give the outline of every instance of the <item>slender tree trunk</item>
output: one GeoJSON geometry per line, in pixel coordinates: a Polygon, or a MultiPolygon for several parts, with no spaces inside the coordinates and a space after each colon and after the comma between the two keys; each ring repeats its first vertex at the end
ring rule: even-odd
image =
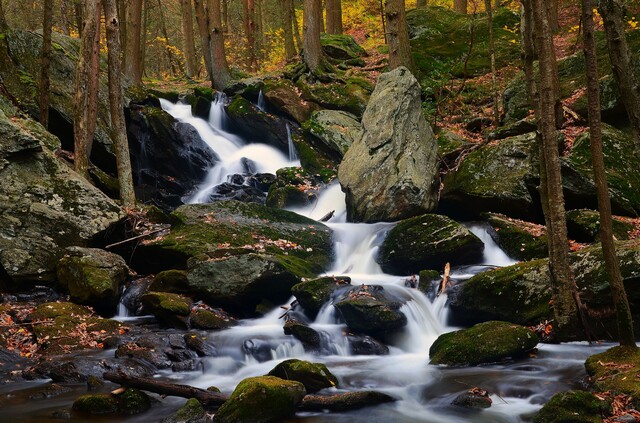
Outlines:
{"type": "Polygon", "coordinates": [[[250,69],[254,71],[257,67],[257,64],[255,48],[255,9],[254,0],[242,0],[243,10],[243,23],[247,46],[247,64],[250,69]]]}
{"type": "Polygon", "coordinates": [[[91,58],[91,64],[89,86],[89,114],[88,135],[89,133],[87,148],[87,156],[90,160],[92,149],[94,136],[97,123],[97,119],[99,95],[100,52],[101,28],[101,4],[99,0],[96,12],[96,18],[97,26],[93,43],[93,50],[91,58]]]}
{"type": "Polygon", "coordinates": [[[81,34],[80,49],[76,72],[74,104],[74,138],[75,170],[81,175],[88,179],[89,157],[87,153],[89,143],[94,135],[89,133],[90,125],[90,99],[92,58],[94,49],[94,44],[98,27],[97,16],[99,0],[85,0],[83,24],[81,34]]]}
{"type": "Polygon", "coordinates": [[[326,32],[329,34],[342,34],[343,30],[342,13],[342,0],[326,0],[326,32]]]}
{"type": "Polygon", "coordinates": [[[467,12],[468,5],[468,1],[466,0],[454,0],[454,10],[459,13],[466,14],[467,12]]]}
{"type": "Polygon", "coordinates": [[[50,80],[50,68],[52,44],[53,5],[53,0],[45,0],[43,11],[43,39],[41,55],[39,109],[39,115],[40,123],[46,128],[48,128],[49,102],[50,80]]]}
{"type": "Polygon", "coordinates": [[[60,4],[60,8],[63,34],[70,36],[71,32],[70,16],[71,16],[69,7],[68,0],[61,0],[60,4]]]}
{"type": "Polygon", "coordinates": [[[265,47],[264,30],[263,7],[263,0],[255,0],[255,36],[256,34],[255,43],[256,41],[255,47],[256,55],[258,64],[264,60],[264,51],[265,47]]]}
{"type": "Polygon", "coordinates": [[[579,298],[569,260],[568,242],[557,139],[555,107],[556,101],[554,82],[555,56],[548,18],[543,0],[531,0],[535,25],[536,44],[539,60],[538,99],[537,105],[539,118],[538,127],[542,137],[541,172],[541,198],[547,202],[545,219],[547,223],[549,254],[549,268],[551,277],[555,332],[559,339],[566,339],[576,332],[579,323],[578,316],[579,298]]]}
{"type": "Polygon", "coordinates": [[[207,0],[194,0],[196,15],[196,19],[199,31],[202,52],[204,59],[208,77],[211,81],[213,77],[212,55],[211,52],[211,45],[208,16],[206,12],[204,2],[207,0]]]}
{"type": "Polygon", "coordinates": [[[76,27],[76,28],[79,38],[81,35],[83,24],[83,20],[84,10],[83,5],[80,1],[76,0],[74,0],[74,11],[76,27]]]}
{"type": "Polygon", "coordinates": [[[224,42],[224,36],[222,28],[221,5],[219,0],[208,0],[208,7],[210,27],[211,30],[210,35],[212,51],[212,65],[213,71],[211,75],[212,86],[219,90],[224,89],[231,78],[226,57],[224,42]]]}
{"type": "Polygon", "coordinates": [[[297,54],[294,42],[293,33],[293,23],[291,13],[290,0],[279,0],[280,8],[282,16],[283,33],[284,41],[285,52],[285,56],[288,61],[294,58],[297,54]]]}
{"type": "Polygon", "coordinates": [[[588,110],[590,133],[590,144],[600,219],[600,240],[616,313],[618,328],[618,337],[620,345],[630,347],[636,347],[635,341],[632,317],[621,274],[619,262],[616,253],[613,235],[611,205],[605,171],[601,127],[600,95],[593,16],[593,4],[591,0],[582,0],[583,45],[587,78],[588,110]]]}
{"type": "Polygon", "coordinates": [[[124,207],[130,209],[135,207],[135,196],[132,178],[132,173],[124,114],[124,105],[122,92],[121,69],[121,51],[119,33],[119,20],[115,0],[102,0],[104,8],[108,53],[108,66],[110,111],[116,157],[121,200],[124,207]]]}
{"type": "MultiPolygon", "coordinates": [[[[146,74],[146,57],[148,48],[147,41],[148,30],[150,21],[149,16],[150,7],[146,7],[147,5],[146,1],[143,0],[143,10],[142,27],[140,37],[140,45],[141,49],[140,56],[140,75],[143,76],[146,74]]],[[[157,59],[158,67],[161,62],[157,59]]],[[[157,31],[156,34],[153,39],[157,38],[157,31]]],[[[157,73],[160,73],[159,69],[157,73]]]]}
{"type": "Polygon", "coordinates": [[[303,59],[305,63],[312,72],[316,72],[320,67],[322,56],[322,50],[320,38],[320,22],[322,19],[322,0],[304,0],[304,13],[303,17],[304,21],[303,25],[304,37],[303,59]]]}
{"type": "Polygon", "coordinates": [[[288,0],[290,7],[290,13],[292,17],[294,32],[294,36],[298,52],[302,51],[304,47],[304,44],[300,35],[301,34],[296,13],[295,8],[294,0],[288,0]]]}
{"type": "Polygon", "coordinates": [[[124,73],[133,83],[137,85],[142,83],[142,48],[141,44],[142,10],[143,0],[130,0],[126,9],[127,21],[127,42],[125,49],[124,73]]]}
{"type": "Polygon", "coordinates": [[[426,7],[427,5],[427,0],[417,0],[416,5],[417,8],[426,7]]]}
{"type": "Polygon", "coordinates": [[[401,66],[408,68],[415,75],[415,71],[409,43],[408,29],[406,20],[405,5],[405,0],[387,0],[386,3],[385,15],[387,23],[387,42],[389,49],[389,69],[391,70],[401,66]]]}
{"type": "Polygon", "coordinates": [[[629,49],[625,34],[623,2],[619,0],[600,0],[599,11],[602,16],[607,40],[609,55],[614,77],[617,83],[621,99],[626,109],[630,124],[637,157],[640,158],[640,86],[633,66],[629,49]]]}
{"type": "Polygon", "coordinates": [[[498,126],[500,119],[500,97],[497,89],[496,74],[495,46],[493,26],[493,16],[491,0],[485,0],[485,6],[488,19],[489,50],[490,58],[492,85],[493,109],[493,120],[496,127],[498,126]]]}
{"type": "Polygon", "coordinates": [[[558,14],[558,9],[559,5],[558,0],[547,0],[546,4],[549,22],[550,30],[553,34],[557,31],[559,27],[558,14]]]}
{"type": "Polygon", "coordinates": [[[7,26],[4,10],[2,4],[2,0],[0,0],[0,31],[5,32],[8,28],[8,24],[7,26]]]}
{"type": "Polygon", "coordinates": [[[181,0],[182,26],[184,45],[185,69],[185,74],[188,79],[195,77],[197,70],[195,51],[195,44],[193,30],[193,14],[190,0],[181,0]]]}
{"type": "Polygon", "coordinates": [[[534,29],[533,10],[531,4],[531,0],[522,0],[521,17],[521,33],[522,55],[523,66],[525,75],[525,80],[530,108],[536,109],[537,90],[535,82],[534,68],[535,54],[534,29]]]}
{"type": "Polygon", "coordinates": [[[171,71],[174,76],[178,74],[177,64],[175,60],[171,51],[171,46],[169,40],[168,32],[166,26],[162,3],[161,0],[157,0],[160,18],[160,28],[165,41],[165,50],[170,67],[171,71]]]}
{"type": "Polygon", "coordinates": [[[222,13],[223,31],[225,34],[228,33],[229,29],[229,21],[228,4],[228,0],[222,0],[222,13]]]}
{"type": "Polygon", "coordinates": [[[127,0],[117,0],[118,15],[120,26],[120,42],[121,50],[125,51],[124,50],[126,45],[127,39],[127,27],[126,23],[127,19],[126,11],[127,7],[127,0]]]}

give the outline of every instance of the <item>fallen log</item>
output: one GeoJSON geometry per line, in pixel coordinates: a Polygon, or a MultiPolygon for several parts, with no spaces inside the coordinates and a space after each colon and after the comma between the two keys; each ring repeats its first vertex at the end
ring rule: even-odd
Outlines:
{"type": "Polygon", "coordinates": [[[303,398],[302,402],[298,408],[304,411],[320,411],[324,410],[335,411],[348,411],[395,401],[395,398],[383,393],[375,391],[358,391],[354,392],[341,393],[333,395],[307,395],[303,398]]]}
{"type": "Polygon", "coordinates": [[[124,386],[144,390],[162,395],[175,396],[185,398],[194,398],[205,406],[216,407],[222,405],[229,397],[218,392],[209,391],[191,386],[171,383],[150,378],[138,377],[133,377],[121,372],[107,372],[102,375],[104,379],[124,386]]]}

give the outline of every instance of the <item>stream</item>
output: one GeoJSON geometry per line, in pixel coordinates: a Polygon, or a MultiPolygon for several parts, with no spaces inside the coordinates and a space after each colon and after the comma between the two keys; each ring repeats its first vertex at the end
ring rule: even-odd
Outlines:
{"type": "MultiPolygon", "coordinates": [[[[340,320],[332,304],[326,304],[310,326],[324,335],[322,355],[306,353],[300,341],[283,333],[282,309],[278,307],[263,317],[243,320],[239,326],[206,334],[217,349],[219,356],[203,358],[199,371],[174,373],[162,370],[159,377],[203,388],[214,386],[229,394],[242,379],[266,374],[284,359],[295,358],[324,363],[340,382],[337,391],[378,390],[398,398],[397,402],[344,413],[298,413],[292,422],[492,422],[525,422],[557,392],[580,387],[585,376],[584,361],[588,356],[606,350],[610,345],[589,346],[585,343],[553,345],[539,344],[536,355],[514,362],[464,368],[450,368],[429,365],[428,349],[440,334],[458,329],[449,325],[446,295],[428,297],[419,290],[405,287],[406,277],[384,274],[375,260],[378,248],[393,223],[357,224],[346,222],[345,202],[339,184],[334,182],[322,191],[314,205],[291,210],[316,220],[333,210],[335,214],[327,224],[334,232],[335,261],[326,275],[351,276],[352,285],[369,284],[382,285],[395,296],[406,300],[401,309],[409,323],[393,340],[389,354],[384,356],[352,355],[344,331],[346,327],[340,320]],[[457,395],[475,386],[490,392],[493,405],[485,410],[468,410],[450,405],[457,395]],[[247,341],[260,346],[260,360],[245,352],[247,341]]],[[[292,143],[286,153],[256,140],[244,140],[225,130],[224,98],[213,101],[209,121],[192,116],[189,105],[174,104],[162,99],[162,107],[177,119],[192,125],[220,159],[194,194],[185,200],[190,203],[205,202],[213,188],[237,173],[274,173],[279,168],[299,165],[292,143]]],[[[69,393],[46,401],[29,401],[26,393],[44,381],[0,385],[0,414],[4,421],[37,422],[53,422],[51,412],[69,406],[74,398],[86,391],[86,386],[78,386],[69,393]]],[[[493,266],[503,266],[515,263],[493,241],[482,223],[466,224],[485,244],[483,261],[476,265],[452,268],[451,278],[457,283],[493,266]]],[[[179,398],[165,398],[142,415],[127,417],[94,417],[95,421],[151,422],[161,420],[186,401],[179,398]]],[[[125,318],[126,309],[120,308],[121,318],[135,324],[135,318],[125,318]]],[[[113,350],[95,354],[110,355],[113,350]]],[[[71,415],[70,421],[82,421],[71,415]]],[[[293,296],[284,306],[294,301],[293,296]]]]}

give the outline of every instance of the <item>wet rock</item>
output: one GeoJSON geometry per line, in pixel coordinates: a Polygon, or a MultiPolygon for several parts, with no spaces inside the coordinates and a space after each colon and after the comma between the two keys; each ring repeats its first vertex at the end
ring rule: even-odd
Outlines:
{"type": "Polygon", "coordinates": [[[194,398],[191,398],[173,415],[166,418],[161,421],[161,423],[200,423],[204,421],[205,415],[205,411],[202,405],[199,401],[194,398]]]}
{"type": "Polygon", "coordinates": [[[294,415],[296,407],[302,400],[306,392],[303,384],[298,382],[285,380],[271,376],[247,378],[239,383],[228,401],[221,406],[215,416],[215,420],[220,423],[235,422],[260,422],[279,421],[294,415]]]}
{"type": "Polygon", "coordinates": [[[305,350],[316,351],[320,349],[322,345],[320,333],[314,329],[305,324],[289,319],[284,326],[284,333],[287,335],[291,335],[303,343],[305,350]]]}
{"type": "Polygon", "coordinates": [[[575,391],[560,392],[552,397],[533,418],[534,423],[559,423],[569,421],[579,423],[598,423],[602,422],[602,414],[608,408],[604,401],[601,400],[591,393],[583,391],[575,391]]]}
{"type": "Polygon", "coordinates": [[[616,346],[601,353],[588,357],[585,363],[585,367],[591,382],[590,387],[593,392],[604,392],[608,391],[617,394],[625,394],[632,398],[632,403],[636,410],[639,405],[637,400],[640,389],[635,381],[629,376],[637,374],[640,368],[640,351],[632,347],[616,346]]]}
{"type": "Polygon", "coordinates": [[[351,330],[373,336],[381,336],[388,335],[401,328],[407,324],[407,318],[399,309],[402,304],[402,302],[390,297],[381,286],[363,285],[351,290],[341,298],[336,301],[334,305],[351,330]]]}
{"type": "Polygon", "coordinates": [[[307,280],[292,287],[291,291],[298,302],[303,308],[308,317],[314,319],[324,304],[330,300],[335,290],[340,286],[349,285],[351,281],[349,277],[322,277],[315,279],[307,280]]]}
{"type": "Polygon", "coordinates": [[[206,338],[196,333],[188,333],[184,335],[184,339],[188,348],[196,352],[199,357],[210,356],[217,356],[217,351],[215,347],[211,344],[207,342],[206,338]]]}
{"type": "Polygon", "coordinates": [[[321,110],[316,112],[312,113],[311,118],[303,124],[303,129],[318,139],[331,151],[339,157],[342,158],[353,143],[362,137],[362,127],[356,116],[343,111],[329,110],[321,110]]]}
{"type": "Polygon", "coordinates": [[[186,293],[185,287],[187,283],[187,274],[185,270],[170,269],[172,270],[162,271],[155,276],[148,288],[148,291],[178,293],[176,294],[186,293]]]}
{"type": "Polygon", "coordinates": [[[142,413],[150,409],[151,405],[150,397],[145,393],[137,389],[127,388],[123,393],[118,396],[118,410],[121,414],[128,415],[133,415],[142,413]]]}
{"type": "MultiPolygon", "coordinates": [[[[569,237],[579,242],[591,243],[599,240],[600,222],[600,217],[599,212],[592,210],[581,209],[577,210],[571,210],[566,213],[567,225],[567,229],[569,233],[569,237]]],[[[625,240],[630,239],[630,232],[635,229],[635,225],[631,222],[622,218],[614,216],[612,221],[613,227],[613,235],[618,240],[625,240]]]]}
{"type": "Polygon", "coordinates": [[[286,80],[280,80],[276,81],[266,81],[264,89],[264,95],[269,104],[282,111],[282,112],[296,121],[300,124],[308,120],[312,112],[321,108],[316,103],[302,100],[298,94],[294,85],[290,82],[286,80]]]}
{"type": "Polygon", "coordinates": [[[190,316],[190,326],[197,329],[214,330],[220,330],[236,325],[237,321],[223,310],[218,308],[213,308],[201,303],[194,307],[193,306],[190,316]]]}
{"type": "Polygon", "coordinates": [[[69,392],[73,389],[56,383],[52,383],[48,384],[30,395],[29,398],[31,400],[39,400],[53,398],[69,392]]]}
{"type": "Polygon", "coordinates": [[[271,344],[269,341],[255,338],[256,339],[248,339],[243,342],[242,348],[245,353],[253,357],[259,362],[264,362],[268,361],[272,359],[272,349],[275,349],[276,346],[271,344]]]}
{"type": "Polygon", "coordinates": [[[510,257],[519,260],[527,260],[543,258],[548,256],[546,228],[543,226],[523,221],[512,219],[504,215],[490,213],[487,217],[488,222],[491,228],[489,232],[492,238],[505,252],[510,257]]]}
{"type": "Polygon", "coordinates": [[[385,355],[389,354],[389,348],[381,342],[369,336],[348,335],[347,337],[351,349],[351,353],[355,355],[385,355]]]}
{"type": "Polygon", "coordinates": [[[452,405],[466,408],[475,409],[483,409],[491,407],[492,401],[487,391],[482,390],[478,388],[473,388],[459,395],[452,401],[452,405]]]}
{"type": "Polygon", "coordinates": [[[73,404],[72,409],[75,411],[94,415],[113,414],[118,411],[118,401],[116,397],[110,394],[91,394],[87,395],[84,395],[76,399],[73,404]]]}
{"type": "Polygon", "coordinates": [[[65,250],[65,254],[57,264],[56,270],[59,283],[69,292],[72,300],[79,304],[91,306],[98,311],[104,313],[113,313],[120,297],[120,288],[124,283],[129,273],[129,269],[122,257],[103,250],[92,248],[70,247],[65,250]]]}
{"type": "Polygon", "coordinates": [[[437,206],[437,147],[435,138],[421,111],[420,87],[417,81],[406,68],[399,68],[381,76],[362,119],[363,137],[351,146],[339,167],[339,179],[346,196],[348,218],[352,221],[372,222],[379,221],[393,221],[429,212],[437,206]]]}
{"type": "Polygon", "coordinates": [[[148,377],[153,375],[158,370],[147,363],[129,358],[120,358],[116,359],[112,358],[99,360],[86,356],[69,357],[67,356],[56,356],[43,358],[33,366],[27,369],[22,373],[26,380],[45,379],[50,379],[55,383],[84,383],[96,378],[102,381],[102,376],[105,371],[116,371],[123,372],[133,377],[148,377]]]}
{"type": "Polygon", "coordinates": [[[141,345],[135,342],[131,342],[120,345],[116,350],[115,355],[116,358],[128,357],[146,362],[158,369],[165,369],[171,367],[171,361],[163,351],[141,345]]]}
{"type": "Polygon", "coordinates": [[[276,180],[274,184],[270,186],[266,202],[269,207],[284,208],[306,206],[315,202],[320,189],[324,186],[323,182],[320,176],[311,174],[300,167],[293,167],[279,169],[276,174],[276,180]]]}
{"type": "MultiPolygon", "coordinates": [[[[129,311],[133,312],[136,315],[140,315],[143,307],[141,297],[150,291],[150,286],[154,279],[148,275],[147,277],[139,278],[129,282],[121,297],[121,301],[129,311]]],[[[162,291],[159,288],[152,291],[162,291]]]]}
{"type": "Polygon", "coordinates": [[[320,363],[315,363],[294,359],[289,359],[280,363],[268,373],[268,376],[273,376],[287,380],[297,381],[303,384],[307,393],[314,393],[323,389],[337,386],[338,382],[337,378],[330,372],[324,364],[320,363]]]}
{"type": "Polygon", "coordinates": [[[462,225],[445,216],[430,214],[403,220],[391,229],[380,248],[378,260],[384,272],[405,275],[414,274],[426,268],[441,269],[448,261],[453,265],[477,262],[481,258],[484,246],[481,240],[462,225]]]}
{"type": "Polygon", "coordinates": [[[332,395],[308,395],[304,398],[300,408],[307,411],[324,411],[328,410],[335,412],[348,411],[396,401],[396,399],[386,394],[375,391],[356,391],[336,394],[332,395]]]}
{"type": "Polygon", "coordinates": [[[464,366],[498,362],[508,358],[518,358],[535,348],[538,342],[536,334],[528,328],[505,322],[491,321],[476,325],[469,329],[460,330],[441,335],[431,346],[429,352],[431,364],[440,364],[464,366]]]}
{"type": "Polygon", "coordinates": [[[149,292],[140,298],[146,311],[152,314],[163,323],[171,327],[176,327],[187,328],[189,324],[188,317],[191,311],[192,299],[178,294],[153,292],[149,292]]]}

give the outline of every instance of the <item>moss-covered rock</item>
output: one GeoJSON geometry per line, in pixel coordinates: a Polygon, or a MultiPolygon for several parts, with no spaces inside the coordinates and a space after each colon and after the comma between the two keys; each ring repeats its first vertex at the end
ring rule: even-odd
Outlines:
{"type": "Polygon", "coordinates": [[[237,323],[235,319],[220,309],[215,309],[201,304],[192,309],[190,316],[190,323],[193,328],[208,330],[221,330],[232,326],[237,323]]]}
{"type": "Polygon", "coordinates": [[[311,102],[301,99],[295,86],[289,81],[284,79],[265,81],[264,90],[264,96],[269,103],[296,121],[300,124],[308,120],[312,112],[320,109],[319,105],[311,100],[311,102]]]}
{"type": "Polygon", "coordinates": [[[304,78],[300,78],[296,84],[301,93],[301,99],[305,101],[317,104],[323,108],[334,110],[340,110],[348,112],[356,116],[361,117],[365,110],[371,94],[373,90],[373,86],[365,79],[361,78],[350,78],[342,81],[327,83],[319,83],[308,81],[304,78]]]}
{"type": "MultiPolygon", "coordinates": [[[[533,324],[552,319],[552,311],[550,307],[551,293],[547,259],[540,259],[484,272],[474,276],[461,286],[453,296],[451,304],[453,314],[459,323],[474,323],[491,319],[497,319],[525,325],[533,324]]],[[[570,261],[583,302],[591,312],[592,320],[591,329],[600,337],[609,339],[618,332],[602,252],[599,246],[594,246],[570,254],[570,261]]],[[[632,315],[639,316],[640,310],[635,305],[640,298],[640,287],[637,282],[640,277],[640,245],[632,240],[615,244],[626,291],[632,308],[632,315]]],[[[573,339],[583,339],[584,333],[575,333],[573,339]]]]}
{"type": "Polygon", "coordinates": [[[118,409],[121,414],[129,415],[140,414],[150,409],[151,405],[150,397],[145,393],[137,389],[127,388],[122,394],[118,396],[118,409]]]}
{"type": "Polygon", "coordinates": [[[166,270],[159,273],[154,277],[152,282],[149,286],[149,291],[179,293],[185,293],[187,284],[187,273],[185,270],[169,269],[171,270],[166,270]]]}
{"type": "Polygon", "coordinates": [[[146,311],[152,314],[160,321],[170,326],[183,328],[188,326],[188,317],[191,311],[192,299],[178,294],[159,292],[149,292],[141,297],[142,303],[146,311]]]}
{"type": "Polygon", "coordinates": [[[640,370],[640,350],[636,348],[617,346],[604,352],[590,356],[586,361],[585,365],[587,372],[591,377],[592,384],[591,389],[597,392],[601,392],[610,391],[613,395],[624,394],[631,396],[635,407],[640,406],[640,386],[636,376],[640,370]]]}
{"type": "Polygon", "coordinates": [[[355,59],[358,59],[367,55],[366,51],[359,45],[351,35],[341,34],[321,34],[321,43],[323,51],[328,57],[340,61],[347,61],[355,59]]]}
{"type": "Polygon", "coordinates": [[[306,314],[311,318],[315,318],[324,304],[329,301],[333,293],[338,286],[350,284],[350,279],[342,277],[320,277],[322,278],[313,279],[302,282],[292,287],[291,291],[303,308],[306,314]]]}
{"type": "MultiPolygon", "coordinates": [[[[592,210],[582,209],[571,210],[566,213],[567,227],[569,233],[569,237],[579,242],[586,242],[590,243],[599,240],[600,222],[600,217],[599,212],[592,210]]],[[[613,227],[613,235],[618,240],[626,240],[630,239],[630,232],[636,228],[635,224],[627,219],[614,216],[612,221],[613,227]]]]}
{"type": "Polygon", "coordinates": [[[321,176],[311,174],[301,167],[280,168],[276,173],[276,182],[270,186],[266,201],[266,205],[270,207],[283,208],[308,205],[316,201],[319,190],[324,185],[321,176]]]}
{"type": "Polygon", "coordinates": [[[313,113],[308,121],[303,124],[303,129],[318,139],[330,150],[341,158],[353,143],[362,136],[362,128],[359,122],[355,116],[346,112],[333,110],[322,110],[313,113]]]}
{"type": "Polygon", "coordinates": [[[460,366],[466,366],[498,362],[508,358],[518,358],[535,348],[538,342],[536,334],[528,328],[506,322],[490,321],[476,325],[471,328],[452,332],[441,335],[431,346],[429,352],[431,364],[442,364],[460,366]]]}
{"type": "Polygon", "coordinates": [[[273,376],[283,379],[297,381],[303,384],[307,393],[314,393],[325,388],[336,387],[338,383],[337,378],[327,369],[326,365],[320,363],[316,363],[295,359],[289,359],[280,363],[267,374],[273,376]]]}
{"type": "Polygon", "coordinates": [[[291,335],[301,342],[306,351],[318,352],[322,346],[322,337],[320,333],[306,324],[290,318],[285,323],[283,327],[284,333],[286,335],[291,335]]]}
{"type": "Polygon", "coordinates": [[[593,394],[585,391],[569,391],[559,393],[553,396],[533,418],[533,423],[599,423],[603,421],[602,416],[603,412],[608,409],[607,404],[593,394]]]}
{"type": "Polygon", "coordinates": [[[204,408],[200,402],[194,398],[190,398],[173,416],[170,416],[162,420],[162,423],[201,423],[204,419],[206,414],[204,408]]]}
{"type": "Polygon", "coordinates": [[[448,154],[458,150],[470,144],[464,137],[456,133],[449,130],[444,129],[440,129],[436,134],[436,138],[438,146],[438,150],[440,157],[446,156],[448,154]]]}
{"type": "Polygon", "coordinates": [[[77,398],[74,402],[72,408],[74,411],[96,415],[107,414],[112,414],[118,412],[118,401],[116,397],[110,394],[89,394],[77,398]]]}
{"type": "Polygon", "coordinates": [[[306,392],[303,384],[295,381],[289,381],[271,376],[247,378],[239,383],[228,401],[221,406],[215,416],[215,421],[221,423],[251,423],[276,422],[292,416],[295,412],[295,408],[302,400],[306,392]]]}
{"type": "Polygon", "coordinates": [[[453,264],[462,264],[474,262],[482,255],[484,245],[481,240],[462,225],[445,216],[432,214],[428,214],[404,220],[391,229],[380,248],[378,260],[384,272],[404,275],[415,274],[426,268],[441,269],[447,261],[453,264]]]}
{"type": "Polygon", "coordinates": [[[546,228],[540,225],[510,218],[504,215],[491,213],[486,217],[491,228],[490,234],[493,240],[512,258],[519,260],[528,260],[548,257],[546,228]]]}
{"type": "Polygon", "coordinates": [[[65,250],[65,254],[56,266],[58,281],[70,294],[71,299],[80,304],[92,306],[96,310],[108,313],[114,311],[120,296],[120,288],[128,276],[128,267],[122,257],[99,249],[75,247],[70,247],[65,250]]]}

